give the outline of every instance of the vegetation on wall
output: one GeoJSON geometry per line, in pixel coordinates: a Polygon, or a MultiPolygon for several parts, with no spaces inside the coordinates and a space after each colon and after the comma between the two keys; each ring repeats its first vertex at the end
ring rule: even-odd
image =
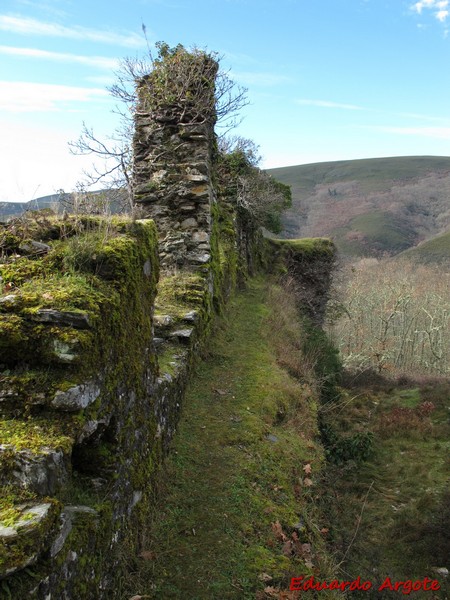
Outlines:
{"type": "Polygon", "coordinates": [[[233,138],[219,142],[219,150],[217,158],[216,171],[219,182],[227,188],[227,193],[234,196],[239,211],[245,211],[256,224],[264,227],[274,233],[278,233],[282,230],[281,221],[281,212],[291,206],[292,200],[290,187],[277,181],[265,172],[258,168],[259,158],[257,154],[257,148],[252,141],[241,138],[233,138]]]}
{"type": "MultiPolygon", "coordinates": [[[[95,156],[102,159],[103,169],[93,167],[92,172],[86,174],[86,181],[81,185],[82,190],[100,183],[109,188],[120,190],[124,198],[122,203],[131,207],[133,195],[133,153],[132,140],[134,128],[134,119],[138,103],[138,94],[146,90],[145,96],[150,108],[162,111],[166,108],[177,109],[181,123],[201,123],[210,119],[228,131],[239,122],[239,112],[248,102],[245,89],[231,79],[227,71],[220,67],[220,56],[215,52],[209,52],[195,47],[187,49],[181,44],[171,48],[166,42],[157,42],[155,55],[149,48],[142,58],[132,57],[124,58],[116,74],[116,81],[108,90],[120,104],[116,110],[120,117],[119,124],[107,139],[99,138],[91,127],[84,124],[79,138],[70,144],[74,154],[95,156]]],[[[144,37],[147,32],[143,24],[144,37]]]]}

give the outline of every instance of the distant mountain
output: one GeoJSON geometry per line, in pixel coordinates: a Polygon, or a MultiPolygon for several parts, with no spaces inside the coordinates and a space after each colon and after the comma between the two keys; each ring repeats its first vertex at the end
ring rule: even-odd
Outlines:
{"type": "Polygon", "coordinates": [[[0,221],[6,220],[12,217],[19,216],[25,211],[34,210],[39,210],[45,208],[52,208],[57,212],[61,205],[61,201],[64,199],[71,199],[74,195],[70,193],[64,194],[55,194],[49,195],[25,202],[0,202],[0,221]]]}
{"type": "MultiPolygon", "coordinates": [[[[66,207],[70,212],[70,208],[76,200],[83,201],[83,199],[79,194],[73,193],[68,193],[60,194],[58,193],[41,197],[25,202],[0,202],[0,223],[19,216],[26,211],[39,210],[46,208],[50,208],[57,213],[63,211],[66,207]]],[[[117,189],[101,190],[89,192],[89,202],[94,205],[98,203],[99,207],[106,202],[109,206],[108,209],[112,214],[123,212],[126,204],[125,193],[117,189]]]]}
{"type": "Polygon", "coordinates": [[[343,255],[353,257],[395,255],[444,233],[450,230],[450,157],[400,157],[330,162],[271,169],[267,171],[281,182],[292,185],[293,207],[284,214],[282,221],[286,237],[328,236],[332,238],[343,255]]]}

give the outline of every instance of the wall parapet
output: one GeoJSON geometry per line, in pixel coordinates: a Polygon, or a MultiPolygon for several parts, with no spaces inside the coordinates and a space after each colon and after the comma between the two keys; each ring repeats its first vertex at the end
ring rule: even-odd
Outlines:
{"type": "Polygon", "coordinates": [[[146,467],[160,451],[159,434],[153,407],[148,401],[156,385],[158,369],[153,346],[153,307],[159,268],[156,229],[152,221],[132,221],[117,219],[105,227],[101,220],[87,219],[84,224],[51,220],[40,231],[40,243],[47,246],[46,255],[11,256],[0,265],[5,292],[0,299],[0,360],[1,364],[0,481],[4,491],[0,507],[0,575],[13,598],[34,597],[83,598],[98,597],[87,590],[106,588],[114,563],[108,564],[108,549],[118,543],[134,506],[145,495],[146,467]]]}

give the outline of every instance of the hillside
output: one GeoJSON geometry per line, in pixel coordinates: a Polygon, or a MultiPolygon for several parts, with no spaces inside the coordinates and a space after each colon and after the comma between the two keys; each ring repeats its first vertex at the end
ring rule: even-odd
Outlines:
{"type": "Polygon", "coordinates": [[[368,256],[395,255],[445,232],[450,228],[450,157],[400,157],[331,162],[271,169],[267,171],[278,180],[292,186],[293,206],[283,216],[284,236],[291,238],[310,236],[329,236],[334,240],[342,254],[355,257],[368,256]]]}
{"type": "Polygon", "coordinates": [[[441,264],[450,262],[450,232],[437,236],[428,241],[424,242],[413,248],[407,250],[400,254],[398,258],[404,258],[412,259],[417,262],[424,264],[434,263],[441,264]]]}
{"type": "MultiPolygon", "coordinates": [[[[57,193],[55,194],[49,195],[34,199],[27,202],[0,202],[0,220],[4,221],[9,218],[18,216],[25,211],[34,210],[39,210],[45,208],[54,208],[60,201],[61,195],[57,193]]],[[[72,195],[66,194],[64,196],[70,196],[72,195]]]]}
{"type": "Polygon", "coordinates": [[[89,192],[85,195],[74,192],[68,193],[57,193],[40,197],[26,202],[0,202],[0,222],[5,222],[12,218],[17,217],[27,211],[41,210],[49,208],[57,212],[62,212],[66,207],[70,212],[77,203],[81,207],[87,204],[89,208],[88,212],[95,214],[100,214],[104,212],[104,206],[108,204],[108,211],[113,214],[122,213],[128,207],[126,195],[123,191],[116,189],[100,190],[89,192]]]}

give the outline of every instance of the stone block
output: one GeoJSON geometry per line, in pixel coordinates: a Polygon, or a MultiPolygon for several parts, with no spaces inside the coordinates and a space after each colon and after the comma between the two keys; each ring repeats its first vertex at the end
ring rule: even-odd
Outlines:
{"type": "Polygon", "coordinates": [[[82,410],[94,402],[99,396],[101,391],[99,385],[94,382],[86,382],[86,383],[71,387],[66,391],[57,391],[51,403],[51,407],[61,410],[71,412],[82,410]]]}

